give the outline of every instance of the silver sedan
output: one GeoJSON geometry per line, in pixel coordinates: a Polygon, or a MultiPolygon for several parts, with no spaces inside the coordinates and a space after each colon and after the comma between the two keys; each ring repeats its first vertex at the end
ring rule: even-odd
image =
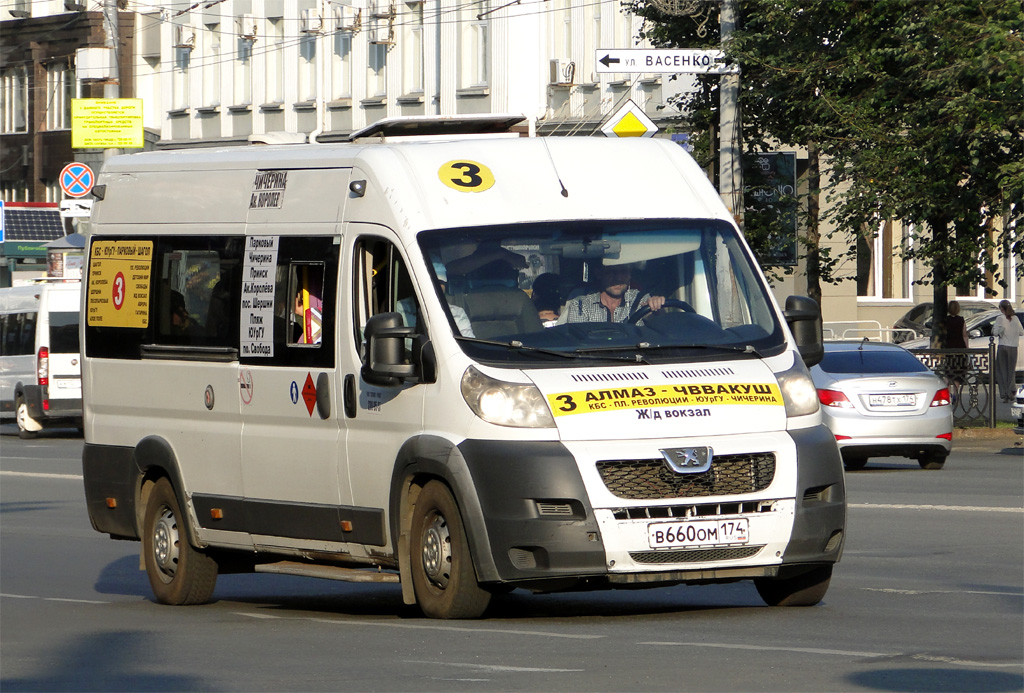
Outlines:
{"type": "Polygon", "coordinates": [[[951,448],[953,421],[950,394],[946,384],[903,347],[893,344],[863,341],[859,342],[826,342],[824,359],[810,371],[819,395],[824,421],[835,436],[847,470],[862,469],[870,457],[897,456],[915,458],[923,469],[941,469],[951,448]]]}

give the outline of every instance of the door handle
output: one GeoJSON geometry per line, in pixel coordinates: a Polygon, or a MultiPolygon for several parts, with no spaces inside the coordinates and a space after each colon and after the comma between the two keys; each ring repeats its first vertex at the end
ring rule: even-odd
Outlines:
{"type": "Polygon", "coordinates": [[[357,402],[355,378],[353,374],[348,374],[344,380],[344,409],[345,413],[348,418],[355,418],[357,410],[357,402]]]}

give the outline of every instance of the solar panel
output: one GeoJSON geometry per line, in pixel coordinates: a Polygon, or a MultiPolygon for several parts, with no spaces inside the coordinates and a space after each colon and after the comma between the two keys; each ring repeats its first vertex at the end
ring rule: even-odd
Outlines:
{"type": "Polygon", "coordinates": [[[4,206],[5,241],[24,241],[47,242],[66,236],[63,221],[57,208],[20,208],[4,206]]]}

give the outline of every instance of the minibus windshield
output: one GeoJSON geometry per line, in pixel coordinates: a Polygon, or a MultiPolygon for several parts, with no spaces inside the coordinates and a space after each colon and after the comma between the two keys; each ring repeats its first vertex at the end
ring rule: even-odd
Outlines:
{"type": "Polygon", "coordinates": [[[578,358],[607,360],[612,358],[655,363],[690,358],[746,358],[777,353],[784,347],[783,331],[772,308],[768,293],[734,227],[717,220],[567,221],[426,231],[419,235],[420,247],[461,348],[472,358],[490,363],[523,365],[566,364],[552,351],[578,358]]]}

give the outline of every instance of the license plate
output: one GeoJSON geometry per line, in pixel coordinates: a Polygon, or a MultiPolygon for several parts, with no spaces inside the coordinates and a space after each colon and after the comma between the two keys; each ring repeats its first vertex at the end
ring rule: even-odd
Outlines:
{"type": "Polygon", "coordinates": [[[59,379],[54,381],[56,389],[68,389],[81,390],[81,381],[78,379],[59,379]]]}
{"type": "Polygon", "coordinates": [[[748,527],[749,521],[745,517],[719,520],[652,523],[648,525],[649,544],[651,548],[671,548],[694,547],[746,544],[749,540],[748,527]]]}
{"type": "Polygon", "coordinates": [[[915,406],[917,402],[917,396],[913,394],[873,394],[868,396],[869,405],[873,407],[902,407],[915,406]]]}

